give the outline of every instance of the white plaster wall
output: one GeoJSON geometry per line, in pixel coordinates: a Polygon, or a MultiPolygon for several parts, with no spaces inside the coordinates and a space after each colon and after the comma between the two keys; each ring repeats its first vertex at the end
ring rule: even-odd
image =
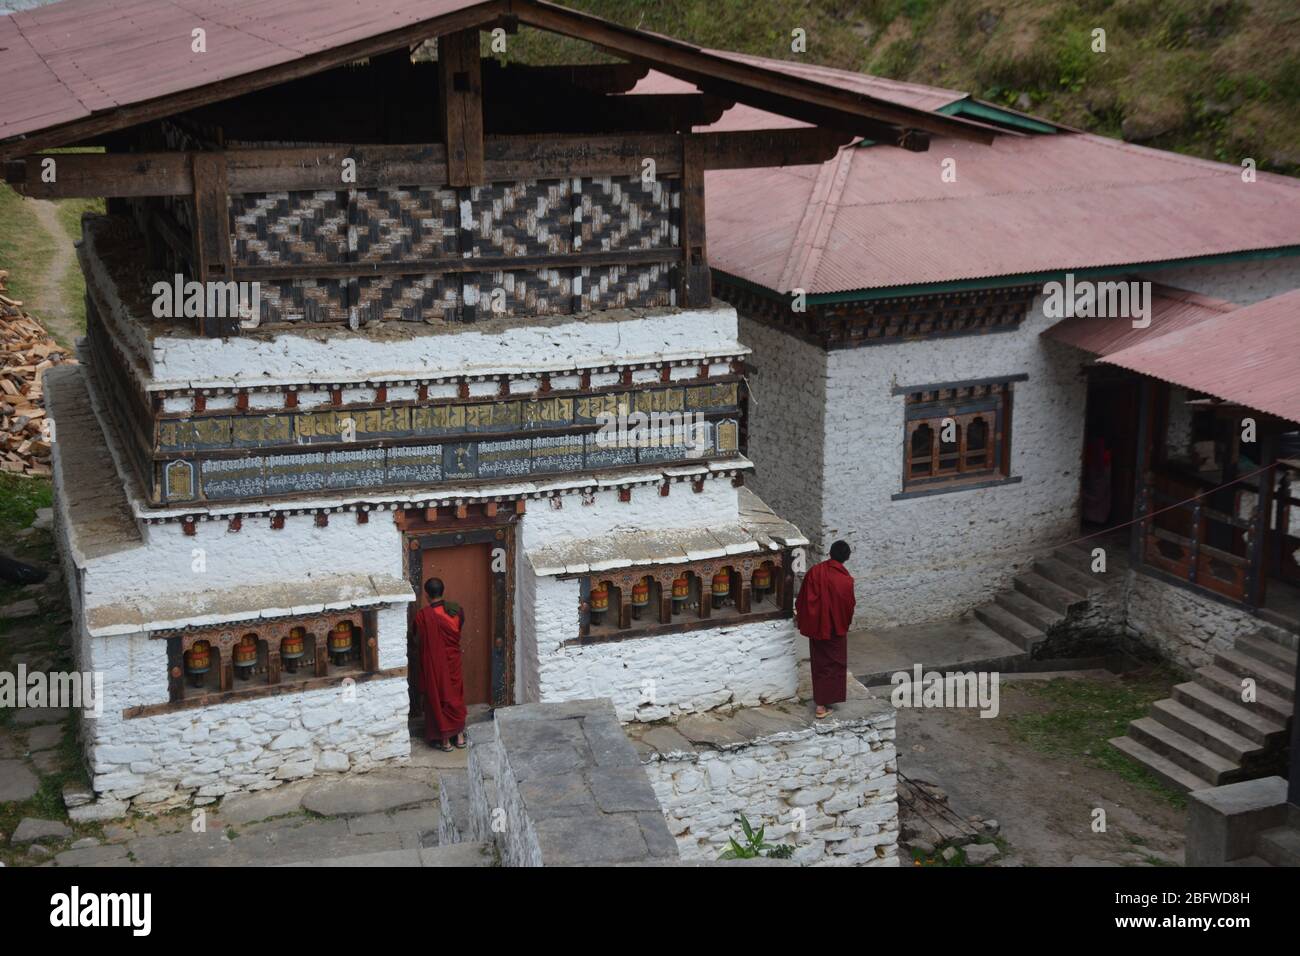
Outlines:
{"type": "Polygon", "coordinates": [[[795,844],[795,859],[807,865],[897,866],[898,817],[894,713],[892,709],[869,720],[855,721],[822,733],[821,728],[757,739],[750,744],[722,751],[711,750],[654,759],[645,766],[683,860],[715,860],[739,829],[735,823],[740,812],[755,826],[764,825],[766,842],[795,844]]]}
{"type": "Polygon", "coordinates": [[[631,310],[569,318],[539,318],[521,322],[491,321],[456,332],[426,327],[392,329],[384,336],[335,328],[247,334],[232,339],[209,339],[189,336],[157,337],[151,345],[151,373],[155,386],[290,384],[308,381],[343,382],[359,379],[415,378],[572,368],[594,365],[739,353],[736,312],[729,306],[721,303],[706,309],[641,312],[631,310]]]}
{"type": "Polygon", "coordinates": [[[186,536],[179,522],[141,526],[146,546],[91,560],[87,564],[84,600],[87,608],[128,601],[133,597],[155,599],[171,593],[188,593],[252,585],[309,581],[317,577],[349,574],[405,577],[401,538],[388,512],[375,512],[366,524],[358,524],[354,513],[331,514],[327,527],[316,527],[314,515],[289,516],[280,530],[271,529],[269,517],[243,517],[240,532],[230,532],[227,520],[197,521],[194,536],[186,536]]]}
{"type": "Polygon", "coordinates": [[[738,521],[738,491],[728,479],[707,477],[700,492],[695,492],[691,481],[673,482],[668,496],[662,496],[657,485],[631,487],[631,501],[622,502],[616,489],[597,491],[588,503],[581,493],[529,501],[527,513],[521,524],[519,541],[524,550],[575,540],[597,539],[613,533],[674,528],[702,528],[735,525],[738,521]]]}
{"type": "MultiPolygon", "coordinates": [[[[168,701],[166,641],[139,635],[81,639],[88,667],[104,675],[103,714],[82,720],[83,742],[95,792],[106,799],[129,801],[135,806],[178,805],[192,799],[201,805],[233,791],[268,789],[285,781],[329,772],[360,771],[409,756],[407,680],[405,676],[164,713],[148,717],[124,718],[124,709],[168,701]]],[[[406,616],[404,607],[385,607],[377,613],[381,668],[401,667],[406,663],[406,616]]]]}
{"type": "Polygon", "coordinates": [[[752,705],[792,697],[797,687],[797,656],[793,623],[788,620],[760,621],[708,629],[581,645],[564,645],[579,636],[579,581],[536,576],[532,608],[520,604],[520,616],[530,618],[537,659],[536,684],[520,702],[551,702],[609,696],[621,721],[653,721],[676,714],[700,712],[728,704],[752,705]]]}
{"type": "Polygon", "coordinates": [[[1242,305],[1246,305],[1300,288],[1300,254],[1264,260],[1247,260],[1227,263],[1153,269],[1144,275],[1151,280],[1242,305]]]}
{"type": "Polygon", "coordinates": [[[746,482],[774,511],[800,528],[811,541],[813,551],[822,551],[831,543],[819,540],[823,524],[822,502],[825,491],[824,442],[827,380],[827,352],[770,327],[742,316],[740,322],[741,341],[753,350],[752,364],[756,370],[747,378],[751,397],[749,406],[748,457],[757,464],[756,471],[746,482]]]}
{"type": "Polygon", "coordinates": [[[1039,337],[1052,321],[1043,315],[1039,296],[1018,331],[834,351],[828,354],[824,524],[820,530],[804,529],[827,547],[838,537],[847,541],[855,552],[848,567],[857,580],[857,626],[889,626],[937,620],[960,614],[1009,583],[1016,570],[1040,551],[1077,534],[1086,388],[1079,352],[1039,337]],[[1019,483],[899,500],[890,497],[902,491],[905,397],[891,394],[893,387],[1028,374],[1028,380],[1014,383],[1010,471],[1019,483]]]}

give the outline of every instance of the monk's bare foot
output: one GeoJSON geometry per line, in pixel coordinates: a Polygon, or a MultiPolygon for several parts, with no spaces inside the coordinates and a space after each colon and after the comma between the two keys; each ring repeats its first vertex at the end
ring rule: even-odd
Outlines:
{"type": "Polygon", "coordinates": [[[831,709],[824,706],[818,705],[816,709],[815,716],[818,719],[822,719],[826,717],[831,713],[831,709]]]}
{"type": "Polygon", "coordinates": [[[461,733],[455,738],[455,747],[458,749],[464,749],[467,745],[465,734],[461,733]]]}

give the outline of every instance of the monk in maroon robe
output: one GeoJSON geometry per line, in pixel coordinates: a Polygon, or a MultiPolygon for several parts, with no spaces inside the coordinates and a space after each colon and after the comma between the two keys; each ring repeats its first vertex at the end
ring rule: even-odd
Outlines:
{"type": "Polygon", "coordinates": [[[847,691],[847,632],[852,622],[855,608],[854,581],[844,565],[851,553],[846,541],[836,541],[830,548],[830,559],[813,566],[806,574],[797,597],[796,620],[799,632],[809,639],[812,684],[817,719],[825,718],[830,712],[830,705],[845,700],[847,691]]]}
{"type": "Polygon", "coordinates": [[[444,584],[439,578],[431,578],[424,583],[430,603],[416,614],[415,625],[419,638],[420,659],[419,664],[420,688],[424,698],[425,736],[428,743],[443,751],[451,751],[453,739],[456,747],[465,748],[464,732],[466,716],[460,639],[464,623],[463,610],[443,599],[444,584]]]}

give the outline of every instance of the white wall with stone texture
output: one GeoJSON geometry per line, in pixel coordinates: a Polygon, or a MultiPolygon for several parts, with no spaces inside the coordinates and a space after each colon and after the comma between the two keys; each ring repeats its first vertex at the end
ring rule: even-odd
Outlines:
{"type": "Polygon", "coordinates": [[[1155,282],[1188,290],[1241,305],[1247,305],[1300,288],[1300,254],[1271,259],[1234,261],[1211,264],[1152,269],[1143,276],[1155,282]]]}
{"type": "Polygon", "coordinates": [[[706,750],[691,754],[655,755],[645,767],[684,860],[715,860],[728,845],[728,837],[740,835],[736,816],[742,812],[753,826],[765,825],[765,842],[795,845],[794,860],[808,865],[897,866],[898,816],[894,710],[886,706],[868,719],[845,720],[835,728],[816,727],[758,738],[748,744],[724,750],[706,750]]]}

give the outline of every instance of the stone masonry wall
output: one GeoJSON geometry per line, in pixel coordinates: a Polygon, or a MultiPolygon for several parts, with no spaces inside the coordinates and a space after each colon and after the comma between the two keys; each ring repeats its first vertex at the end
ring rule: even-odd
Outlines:
{"type": "Polygon", "coordinates": [[[753,826],[765,825],[765,842],[795,845],[794,861],[807,865],[896,866],[898,831],[895,714],[887,702],[857,697],[837,706],[833,716],[822,721],[813,720],[806,706],[797,703],[740,710],[728,717],[685,719],[640,733],[637,737],[649,775],[684,860],[714,860],[740,832],[738,814],[743,813],[753,826]]]}
{"type": "Polygon", "coordinates": [[[1039,338],[1052,321],[1042,314],[1040,296],[1018,331],[834,351],[828,355],[824,524],[821,529],[803,529],[825,544],[842,537],[855,551],[850,567],[857,581],[858,627],[892,626],[954,617],[985,600],[992,591],[1008,585],[1016,570],[1049,545],[1068,539],[1077,530],[1086,387],[1078,351],[1039,338]],[[905,421],[904,396],[891,394],[894,387],[1019,375],[1028,374],[1028,380],[1014,383],[1011,434],[1011,472],[1020,482],[900,500],[891,497],[902,491],[905,421]]]}
{"type": "Polygon", "coordinates": [[[529,621],[520,642],[531,640],[536,648],[536,675],[532,675],[532,650],[522,653],[528,669],[521,672],[521,702],[574,700],[603,696],[611,698],[620,721],[654,721],[676,714],[700,712],[728,704],[754,705],[791,696],[797,688],[797,651],[793,621],[783,619],[583,645],[568,643],[578,636],[579,582],[532,575],[533,582],[518,589],[521,620],[529,621]],[[532,608],[522,602],[531,593],[532,608]]]}

